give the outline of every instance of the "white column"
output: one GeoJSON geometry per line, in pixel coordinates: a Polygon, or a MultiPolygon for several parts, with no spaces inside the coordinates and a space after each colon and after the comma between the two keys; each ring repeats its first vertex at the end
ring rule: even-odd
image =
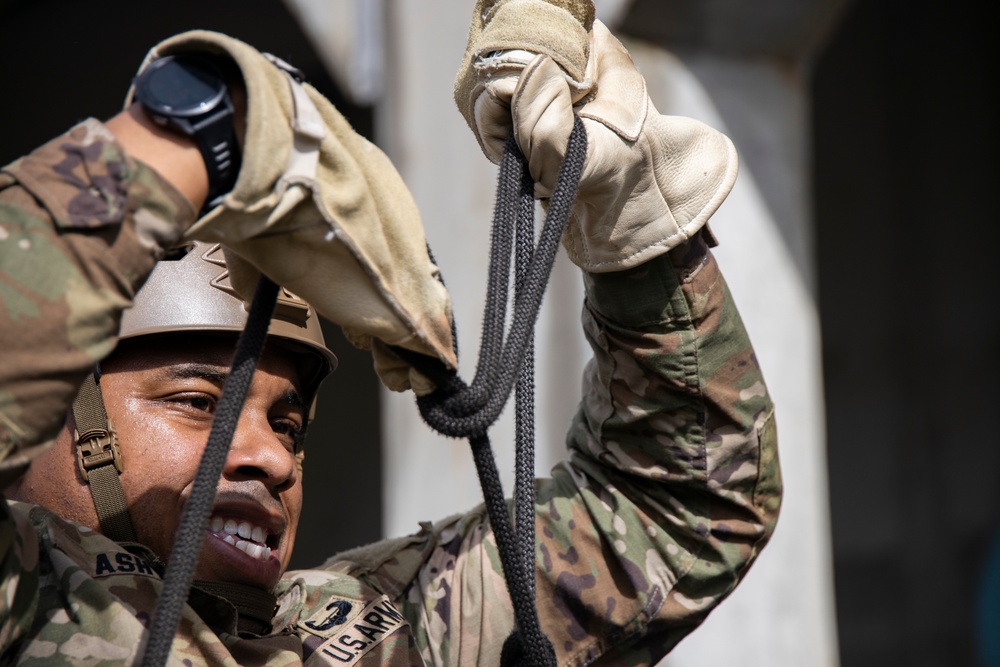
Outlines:
{"type": "Polygon", "coordinates": [[[833,591],[825,453],[825,439],[818,313],[814,297],[808,289],[812,259],[798,255],[767,204],[759,182],[784,189],[783,201],[793,210],[794,224],[809,226],[805,104],[802,83],[767,65],[718,59],[699,62],[698,77],[668,51],[629,40],[626,45],[646,79],[651,96],[660,113],[694,117],[730,135],[743,154],[736,186],[710,223],[721,244],[714,250],[748,329],[775,403],[785,491],[781,516],[774,537],[737,590],[663,662],[671,667],[730,665],[769,667],[834,667],[838,664],[833,591]],[[714,100],[723,95],[742,114],[740,126],[753,129],[754,136],[742,137],[728,127],[714,100]],[[768,173],[760,182],[754,175],[754,166],[768,173]]]}
{"type": "MultiPolygon", "coordinates": [[[[489,232],[497,169],[485,157],[452,100],[452,84],[464,49],[473,3],[467,0],[389,0],[386,5],[388,47],[386,92],[376,125],[379,144],[389,153],[419,205],[432,249],[454,301],[463,379],[471,381],[477,357],[487,274],[489,232]]],[[[435,520],[472,507],[482,498],[467,442],[446,439],[430,431],[419,418],[412,395],[384,392],[383,422],[385,449],[385,525],[388,536],[415,531],[420,520],[435,520]]],[[[537,472],[544,475],[563,454],[564,435],[579,398],[581,372],[588,353],[578,324],[583,292],[577,270],[562,256],[558,261],[545,301],[537,335],[537,472]]],[[[490,434],[507,491],[513,487],[513,408],[511,404],[490,434]]]]}
{"type": "Polygon", "coordinates": [[[332,77],[343,92],[358,104],[371,104],[376,102],[382,94],[384,74],[384,0],[285,0],[286,6],[296,17],[300,26],[332,77]]]}

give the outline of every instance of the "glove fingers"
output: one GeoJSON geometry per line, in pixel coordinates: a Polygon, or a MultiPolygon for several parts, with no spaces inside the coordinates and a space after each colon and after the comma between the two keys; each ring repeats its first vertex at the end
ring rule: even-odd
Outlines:
{"type": "Polygon", "coordinates": [[[512,122],[510,104],[518,78],[514,75],[503,77],[488,84],[476,99],[473,110],[479,141],[487,157],[494,163],[500,163],[506,141],[512,130],[512,122]]]}
{"type": "Polygon", "coordinates": [[[434,383],[411,367],[398,356],[380,340],[376,339],[371,342],[371,350],[373,357],[375,369],[385,386],[392,391],[404,391],[411,388],[417,396],[424,396],[433,392],[436,387],[434,383]]]}
{"type": "Polygon", "coordinates": [[[561,68],[549,56],[539,55],[526,67],[519,80],[513,97],[512,110],[515,139],[527,159],[531,175],[536,184],[535,195],[543,198],[551,195],[573,125],[573,108],[572,93],[561,68]]]}
{"type": "Polygon", "coordinates": [[[634,141],[638,138],[649,111],[646,83],[625,48],[600,21],[595,21],[591,38],[592,68],[587,72],[596,79],[597,93],[580,108],[580,116],[598,121],[613,131],[625,141],[634,141]]]}

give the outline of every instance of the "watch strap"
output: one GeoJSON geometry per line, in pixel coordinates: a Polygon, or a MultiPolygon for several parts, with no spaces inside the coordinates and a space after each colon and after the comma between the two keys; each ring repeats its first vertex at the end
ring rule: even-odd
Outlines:
{"type": "Polygon", "coordinates": [[[208,173],[209,193],[206,202],[205,209],[215,206],[223,195],[231,191],[237,179],[240,163],[239,148],[237,143],[233,119],[233,108],[227,94],[221,107],[209,116],[193,124],[193,136],[202,155],[208,173]]]}

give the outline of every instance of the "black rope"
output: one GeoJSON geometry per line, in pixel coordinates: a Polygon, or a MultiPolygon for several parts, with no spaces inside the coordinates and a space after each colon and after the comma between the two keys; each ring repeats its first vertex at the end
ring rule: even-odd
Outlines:
{"type": "Polygon", "coordinates": [[[268,328],[275,306],[279,286],[263,275],[259,281],[253,297],[246,326],[238,339],[231,370],[224,384],[206,446],[188,499],[185,505],[169,561],[162,591],[153,620],[142,664],[146,667],[161,667],[166,664],[172,643],[192,581],[215,498],[217,488],[244,402],[265,343],[268,328]]]}
{"type": "Polygon", "coordinates": [[[586,155],[587,139],[582,123],[577,117],[538,241],[535,246],[533,185],[523,156],[512,138],[508,140],[501,163],[491,237],[491,252],[481,347],[474,380],[470,386],[436,360],[401,348],[395,351],[438,386],[436,391],[417,400],[422,417],[432,428],[447,436],[468,438],[484,496],[484,502],[497,544],[515,615],[516,629],[503,646],[501,666],[555,667],[555,650],[541,629],[535,604],[534,461],[534,375],[533,352],[534,325],[565,225],[571,212],[586,155]],[[515,511],[516,532],[512,525],[487,433],[505,405],[516,382],[517,388],[515,511]],[[509,289],[513,230],[517,231],[514,305],[508,334],[503,335],[509,289]]]}
{"type": "MultiPolygon", "coordinates": [[[[541,630],[535,606],[534,563],[534,537],[533,328],[563,230],[571,211],[586,152],[586,133],[577,117],[537,246],[532,249],[534,232],[532,187],[524,159],[512,138],[508,142],[501,166],[491,242],[491,259],[480,356],[471,387],[436,360],[398,348],[397,352],[438,385],[436,392],[417,400],[426,423],[445,435],[469,439],[515,613],[516,629],[504,644],[501,662],[505,666],[555,667],[554,648],[541,630]],[[517,533],[513,528],[486,431],[502,410],[516,381],[518,385],[517,465],[515,494],[517,533]],[[513,229],[519,230],[514,305],[509,334],[504,338],[513,229]]],[[[255,292],[245,329],[238,341],[230,374],[226,381],[191,494],[184,508],[144,656],[143,667],[165,666],[193,577],[216,491],[242,407],[263,348],[279,287],[262,275],[255,292]]]]}

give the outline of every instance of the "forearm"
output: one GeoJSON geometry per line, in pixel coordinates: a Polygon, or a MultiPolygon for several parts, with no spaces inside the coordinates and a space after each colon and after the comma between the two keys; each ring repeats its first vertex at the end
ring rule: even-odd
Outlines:
{"type": "Polygon", "coordinates": [[[585,328],[596,355],[586,371],[584,400],[569,437],[571,462],[555,472],[555,483],[539,500],[539,510],[560,519],[539,525],[539,609],[550,635],[587,627],[588,639],[575,643],[572,653],[596,657],[614,648],[614,664],[652,664],[698,624],[732,590],[773,532],[781,494],[772,407],[749,340],[716,263],[699,237],[687,245],[629,271],[588,276],[585,328]]]}
{"type": "Polygon", "coordinates": [[[168,182],[199,211],[207,197],[209,188],[208,173],[203,159],[193,138],[158,125],[152,121],[139,104],[135,103],[106,122],[105,126],[114,136],[117,141],[131,157],[147,165],[168,182]]]}
{"type": "Polygon", "coordinates": [[[0,344],[5,360],[0,367],[0,459],[10,468],[25,447],[44,441],[57,431],[81,380],[114,346],[121,313],[152,268],[158,248],[175,242],[194,217],[194,208],[185,197],[149,167],[131,157],[105,126],[91,119],[4,168],[0,176],[0,268],[0,344]]]}
{"type": "MultiPolygon", "coordinates": [[[[570,434],[571,460],[553,470],[553,479],[538,481],[536,507],[538,612],[543,628],[555,647],[559,664],[653,665],[692,629],[734,588],[773,530],[781,492],[771,405],[746,334],[716,266],[700,239],[632,270],[590,278],[585,325],[596,355],[587,372],[585,396],[570,434]]],[[[495,664],[513,622],[494,538],[481,507],[400,542],[378,545],[339,556],[337,565],[389,595],[409,618],[419,645],[430,665],[495,664]]]]}

